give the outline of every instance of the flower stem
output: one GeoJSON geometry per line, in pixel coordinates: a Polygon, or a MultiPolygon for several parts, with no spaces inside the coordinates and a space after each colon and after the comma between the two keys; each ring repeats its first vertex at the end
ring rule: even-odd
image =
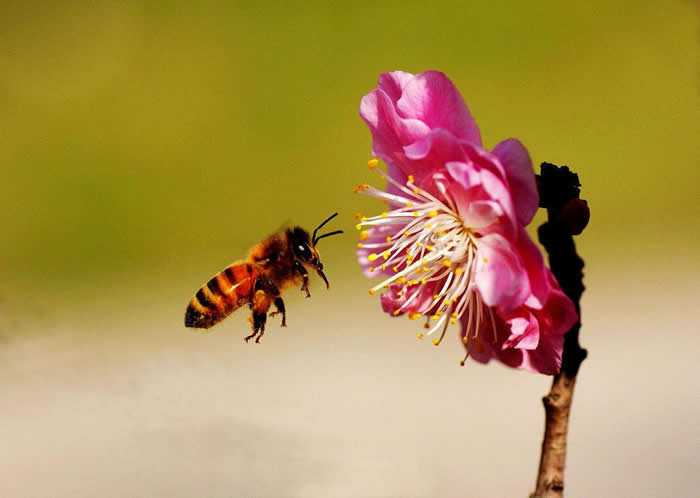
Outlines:
{"type": "Polygon", "coordinates": [[[554,377],[550,393],[542,399],[545,409],[545,429],[536,488],[529,498],[554,498],[563,496],[568,424],[578,369],[588,353],[579,346],[580,316],[580,299],[584,289],[582,281],[584,263],[577,253],[573,239],[573,234],[580,234],[588,222],[589,214],[587,203],[579,198],[580,188],[578,177],[565,166],[559,167],[545,162],[541,166],[541,174],[537,177],[540,196],[540,206],[547,209],[549,219],[538,229],[539,238],[548,253],[550,266],[563,291],[574,302],[579,320],[565,335],[561,372],[554,377]]]}

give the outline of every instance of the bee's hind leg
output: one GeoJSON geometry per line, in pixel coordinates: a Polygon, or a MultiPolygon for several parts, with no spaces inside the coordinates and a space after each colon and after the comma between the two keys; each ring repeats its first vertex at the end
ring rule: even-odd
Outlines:
{"type": "MultiPolygon", "coordinates": [[[[266,321],[267,317],[267,310],[264,311],[260,310],[256,311],[254,307],[252,315],[252,324],[253,332],[249,335],[244,338],[247,343],[251,338],[255,338],[255,342],[258,343],[264,334],[266,321]]],[[[269,309],[269,303],[268,306],[269,309]]]]}
{"type": "Polygon", "coordinates": [[[265,325],[268,311],[270,307],[274,293],[272,295],[265,290],[266,281],[261,278],[259,278],[255,286],[255,292],[252,301],[252,311],[253,333],[245,338],[246,342],[255,337],[256,338],[255,342],[259,343],[261,338],[264,334],[265,325]]]}

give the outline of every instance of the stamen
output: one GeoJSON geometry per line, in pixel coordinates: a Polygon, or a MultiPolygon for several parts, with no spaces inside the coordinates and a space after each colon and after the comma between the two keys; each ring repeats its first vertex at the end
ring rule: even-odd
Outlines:
{"type": "MultiPolygon", "coordinates": [[[[459,365],[463,367],[469,357],[470,353],[469,349],[467,349],[466,353],[463,359],[461,361],[460,359],[459,365]]],[[[466,336],[465,337],[466,339],[466,336]]],[[[465,343],[466,345],[466,342],[465,343]]]]}
{"type": "Polygon", "coordinates": [[[384,260],[379,267],[383,270],[391,268],[394,272],[370,290],[370,295],[393,284],[401,284],[396,296],[408,298],[401,306],[392,312],[395,317],[404,312],[427,291],[423,288],[410,288],[435,283],[436,289],[431,289],[433,299],[419,311],[407,312],[408,318],[414,320],[425,315],[429,336],[441,328],[441,335],[433,341],[437,346],[443,340],[450,325],[456,325],[465,313],[469,313],[467,319],[463,321],[465,337],[478,334],[483,317],[489,314],[492,331],[496,334],[495,319],[491,310],[483,304],[478,293],[473,287],[473,269],[476,259],[477,250],[475,233],[465,226],[456,209],[455,204],[440,180],[436,182],[441,200],[415,186],[415,178],[410,174],[402,184],[377,167],[373,168],[390,184],[396,187],[391,194],[362,183],[357,190],[387,202],[393,207],[377,216],[368,218],[362,217],[358,227],[364,227],[360,234],[360,241],[364,241],[371,237],[367,227],[378,227],[384,231],[370,243],[358,244],[358,247],[377,250],[366,256],[369,261],[384,260]]]}

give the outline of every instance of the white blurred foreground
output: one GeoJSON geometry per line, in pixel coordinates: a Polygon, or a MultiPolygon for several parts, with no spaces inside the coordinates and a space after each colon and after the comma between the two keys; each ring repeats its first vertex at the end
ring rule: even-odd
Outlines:
{"type": "MultiPolygon", "coordinates": [[[[281,330],[273,317],[261,345],[243,343],[248,325],[241,311],[207,334],[189,332],[180,324],[187,299],[137,315],[112,314],[74,321],[72,327],[46,317],[36,321],[38,330],[24,335],[6,335],[0,345],[0,375],[3,385],[0,401],[0,497],[144,496],[155,497],[272,497],[527,496],[534,486],[543,422],[540,397],[546,393],[551,379],[495,365],[456,366],[463,353],[455,336],[438,347],[414,338],[418,323],[382,317],[376,300],[363,296],[340,297],[317,292],[309,302],[297,297],[288,301],[289,327],[281,330]],[[340,306],[351,299],[366,311],[364,315],[340,306]]],[[[699,398],[694,380],[698,374],[696,327],[700,316],[691,291],[669,291],[665,295],[621,300],[617,292],[586,293],[581,341],[591,354],[581,370],[574,400],[566,481],[567,497],[623,497],[689,496],[698,491],[699,398]]]]}

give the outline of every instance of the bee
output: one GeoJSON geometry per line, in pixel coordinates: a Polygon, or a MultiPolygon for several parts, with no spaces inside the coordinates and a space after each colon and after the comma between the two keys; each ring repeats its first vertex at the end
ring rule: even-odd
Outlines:
{"type": "Polygon", "coordinates": [[[247,304],[251,311],[252,334],[245,337],[246,342],[253,338],[257,344],[264,334],[268,311],[273,303],[276,309],[270,316],[282,314],[281,326],[286,327],[286,314],[284,302],[281,297],[281,291],[288,286],[301,284],[301,290],[309,299],[309,270],[315,270],[329,289],[329,283],[323,271],[323,266],[316,246],[321,239],[343,233],[342,229],[317,236],[318,231],[339,213],[334,213],[320,224],[311,235],[304,229],[300,227],[287,228],[270,236],[252,248],[247,260],[235,262],[213,277],[197,291],[188,304],[185,314],[185,327],[208,329],[221,321],[237,309],[247,304]]]}

